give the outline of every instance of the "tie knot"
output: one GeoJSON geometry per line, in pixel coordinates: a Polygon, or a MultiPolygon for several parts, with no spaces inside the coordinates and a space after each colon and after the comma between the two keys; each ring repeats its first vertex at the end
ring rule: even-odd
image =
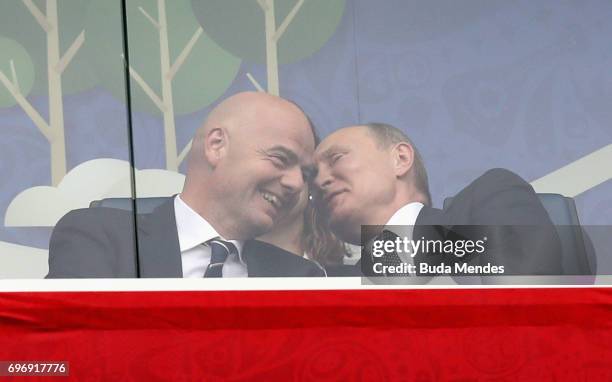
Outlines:
{"type": "Polygon", "coordinates": [[[378,237],[379,237],[379,239],[387,241],[395,241],[399,236],[395,233],[394,232],[387,229],[384,229],[378,237]]]}
{"type": "Polygon", "coordinates": [[[225,256],[229,255],[231,253],[237,253],[237,249],[235,245],[232,243],[228,241],[223,240],[219,238],[215,238],[213,239],[212,239],[207,242],[210,247],[212,252],[217,252],[222,253],[220,252],[225,252],[225,256]]]}
{"type": "Polygon", "coordinates": [[[210,263],[205,273],[204,277],[222,277],[222,271],[223,265],[227,258],[230,253],[237,253],[237,249],[235,245],[228,241],[222,240],[219,238],[215,238],[205,242],[210,246],[211,250],[211,258],[210,263]]]}

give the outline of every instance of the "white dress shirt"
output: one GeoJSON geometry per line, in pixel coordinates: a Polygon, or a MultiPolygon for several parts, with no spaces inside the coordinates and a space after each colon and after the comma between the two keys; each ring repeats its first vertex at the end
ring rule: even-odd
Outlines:
{"type": "MultiPolygon", "coordinates": [[[[409,241],[413,239],[413,233],[415,224],[419,214],[424,205],[419,202],[412,202],[405,205],[395,212],[386,224],[386,229],[394,233],[402,238],[406,237],[409,241]]],[[[412,258],[409,253],[397,252],[398,255],[403,262],[413,263],[412,258]]]]}
{"type": "Polygon", "coordinates": [[[177,195],[174,200],[175,215],[179,244],[181,255],[183,278],[202,278],[211,260],[211,250],[208,245],[202,244],[209,240],[218,237],[234,244],[238,250],[238,254],[231,253],[226,260],[222,269],[222,273],[223,277],[248,277],[246,264],[242,261],[241,254],[243,243],[239,241],[225,239],[200,215],[192,209],[177,195]]]}
{"type": "MultiPolygon", "coordinates": [[[[401,237],[407,237],[409,240],[412,239],[413,231],[416,220],[420,212],[424,205],[419,202],[412,202],[405,205],[395,212],[385,225],[386,229],[401,237]]],[[[349,244],[349,250],[353,256],[344,258],[343,260],[344,264],[354,265],[361,256],[362,247],[349,244]]],[[[403,261],[410,262],[409,257],[403,254],[398,254],[403,261]]]]}

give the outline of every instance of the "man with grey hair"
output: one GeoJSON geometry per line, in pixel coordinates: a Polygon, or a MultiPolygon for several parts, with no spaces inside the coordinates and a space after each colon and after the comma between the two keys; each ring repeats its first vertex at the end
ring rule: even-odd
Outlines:
{"type": "MultiPolygon", "coordinates": [[[[383,123],[371,123],[339,129],[324,139],[314,153],[318,172],[315,179],[318,203],[327,217],[331,228],[340,238],[350,243],[363,245],[371,235],[362,236],[362,226],[372,226],[376,234],[392,232],[392,226],[415,227],[411,238],[444,242],[457,239],[457,227],[483,226],[495,239],[488,243],[486,256],[466,256],[460,260],[482,265],[487,262],[505,266],[505,274],[561,274],[560,242],[555,228],[531,186],[516,174],[504,169],[489,170],[456,195],[451,205],[443,210],[432,208],[426,170],[420,154],[411,140],[399,129],[383,123]]],[[[380,272],[372,270],[377,261],[390,261],[391,265],[398,265],[400,260],[394,252],[377,260],[370,252],[361,262],[363,273],[370,276],[380,272]]],[[[414,261],[438,265],[445,261],[449,264],[457,259],[456,253],[445,259],[438,253],[427,253],[419,249],[414,261]]]]}
{"type": "Polygon", "coordinates": [[[384,149],[388,149],[397,144],[404,142],[411,146],[414,154],[413,175],[412,179],[416,188],[424,198],[423,203],[425,205],[431,206],[431,195],[429,189],[429,184],[427,172],[423,161],[422,156],[417,148],[407,135],[403,131],[388,124],[378,123],[373,122],[365,125],[370,133],[376,138],[379,148],[384,149]]]}

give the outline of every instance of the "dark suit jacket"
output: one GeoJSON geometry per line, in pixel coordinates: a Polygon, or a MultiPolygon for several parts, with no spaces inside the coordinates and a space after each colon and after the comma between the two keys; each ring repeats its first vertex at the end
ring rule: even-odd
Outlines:
{"type": "MultiPolygon", "coordinates": [[[[516,174],[504,169],[491,169],[475,180],[455,196],[451,205],[443,210],[424,206],[417,217],[413,237],[414,241],[420,238],[443,240],[451,238],[480,238],[487,235],[486,251],[484,255],[475,255],[458,258],[454,256],[418,253],[415,259],[416,263],[424,262],[433,265],[443,262],[447,264],[459,261],[466,261],[473,265],[504,265],[505,275],[563,275],[561,256],[561,249],[559,237],[548,215],[531,186],[516,174]]],[[[362,255],[363,269],[371,269],[373,258],[362,255]]]]}
{"type": "Polygon", "coordinates": [[[251,265],[249,265],[249,273],[254,272],[260,276],[273,277],[280,276],[284,276],[284,269],[291,268],[296,270],[292,276],[301,277],[324,277],[326,273],[313,262],[301,256],[297,255],[271,244],[257,240],[248,240],[244,245],[242,253],[244,259],[248,263],[250,258],[251,265]]]}
{"type": "MultiPolygon", "coordinates": [[[[135,229],[133,212],[109,208],[94,208],[74,210],[63,217],[53,230],[49,248],[49,273],[46,278],[182,278],[182,267],[174,209],[174,201],[172,198],[151,213],[139,215],[135,229]],[[135,232],[138,239],[138,251],[136,251],[135,232]]],[[[279,253],[271,253],[260,256],[247,256],[243,254],[249,277],[274,276],[299,277],[319,275],[312,270],[318,270],[315,264],[297,256],[283,256],[279,253]]]]}

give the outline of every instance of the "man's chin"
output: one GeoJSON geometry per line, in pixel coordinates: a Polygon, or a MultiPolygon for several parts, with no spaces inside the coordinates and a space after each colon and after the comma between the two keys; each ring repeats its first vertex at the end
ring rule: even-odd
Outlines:
{"type": "Polygon", "coordinates": [[[273,229],[274,225],[274,219],[267,214],[262,214],[261,216],[253,217],[253,216],[248,220],[250,223],[247,228],[245,224],[245,233],[243,238],[239,238],[244,240],[251,239],[260,236],[269,232],[273,229]]]}

